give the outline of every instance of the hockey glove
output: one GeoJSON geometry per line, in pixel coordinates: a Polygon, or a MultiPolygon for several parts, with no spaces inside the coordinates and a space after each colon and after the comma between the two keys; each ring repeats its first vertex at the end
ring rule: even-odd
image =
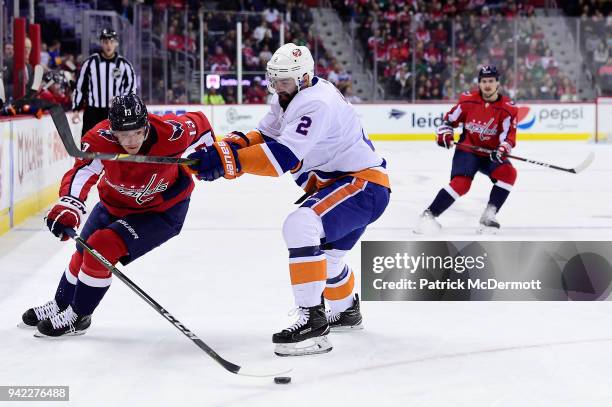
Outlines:
{"type": "Polygon", "coordinates": [[[511,153],[511,149],[512,149],[511,145],[505,142],[503,142],[494,150],[490,153],[490,157],[491,161],[501,163],[505,162],[504,161],[506,156],[511,153]]]}
{"type": "Polygon", "coordinates": [[[453,147],[454,143],[454,131],[452,126],[449,123],[445,122],[436,129],[437,140],[437,144],[442,147],[449,149],[453,147]]]}
{"type": "Polygon", "coordinates": [[[233,179],[239,176],[241,168],[238,159],[237,149],[223,140],[215,143],[211,146],[204,148],[189,155],[188,158],[200,160],[197,164],[189,165],[189,168],[196,173],[196,177],[201,180],[213,181],[223,176],[227,179],[233,179]]]}
{"type": "Polygon", "coordinates": [[[223,140],[229,144],[237,149],[248,147],[253,145],[261,143],[264,141],[260,131],[252,130],[245,134],[239,131],[233,131],[224,137],[223,140]]]}
{"type": "Polygon", "coordinates": [[[63,232],[69,228],[76,229],[80,226],[81,216],[86,214],[85,206],[83,202],[71,196],[62,196],[46,215],[44,220],[51,233],[63,241],[68,240],[70,237],[63,232]]]}
{"type": "Polygon", "coordinates": [[[221,140],[224,141],[236,149],[244,148],[249,146],[250,144],[248,137],[243,133],[239,131],[233,131],[226,136],[221,140]]]}

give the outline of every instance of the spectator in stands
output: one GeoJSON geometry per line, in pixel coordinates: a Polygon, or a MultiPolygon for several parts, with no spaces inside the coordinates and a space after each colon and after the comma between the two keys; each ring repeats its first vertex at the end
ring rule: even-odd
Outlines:
{"type": "Polygon", "coordinates": [[[260,67],[265,70],[266,67],[268,62],[272,57],[272,54],[268,45],[266,43],[262,48],[259,54],[259,59],[260,67]]]}
{"type": "Polygon", "coordinates": [[[403,63],[398,70],[395,75],[395,86],[399,89],[395,93],[399,96],[403,98],[408,96],[411,90],[411,85],[412,81],[411,78],[412,74],[408,71],[407,64],[403,63]]]}
{"type": "Polygon", "coordinates": [[[50,56],[49,67],[50,69],[54,69],[60,66],[62,62],[61,53],[61,42],[55,38],[51,43],[51,45],[48,50],[50,56]]]}
{"type": "Polygon", "coordinates": [[[256,40],[257,44],[261,43],[264,39],[272,39],[272,32],[270,28],[268,27],[268,23],[264,20],[253,32],[252,37],[256,40]]]}
{"type": "Polygon", "coordinates": [[[280,17],[280,13],[278,9],[269,4],[264,10],[263,13],[264,18],[266,23],[270,25],[273,25],[279,21],[280,17]]]}
{"type": "Polygon", "coordinates": [[[576,87],[572,85],[570,80],[566,75],[562,80],[561,84],[558,87],[558,96],[560,101],[565,102],[573,102],[578,101],[578,97],[576,93],[576,87]]]}
{"type": "Polygon", "coordinates": [[[117,5],[116,10],[119,15],[125,18],[131,23],[133,23],[133,18],[134,14],[133,7],[130,0],[121,0],[119,4],[117,5]]]}
{"type": "Polygon", "coordinates": [[[48,51],[48,47],[46,43],[45,42],[41,42],[40,63],[46,71],[49,69],[49,65],[50,63],[51,57],[48,51]]]}
{"type": "Polygon", "coordinates": [[[12,69],[14,53],[14,48],[12,43],[7,42],[4,44],[3,57],[3,65],[4,66],[0,67],[1,71],[1,79],[3,80],[5,92],[5,98],[8,99],[12,94],[12,69]]]}
{"type": "Polygon", "coordinates": [[[339,79],[339,75],[340,67],[338,64],[335,64],[332,69],[328,74],[326,79],[333,84],[336,85],[339,79]]]}
{"type": "Polygon", "coordinates": [[[253,46],[251,38],[245,38],[243,46],[243,61],[246,66],[248,70],[254,70],[258,69],[259,65],[259,58],[254,47],[253,46]]]}
{"type": "Polygon", "coordinates": [[[602,90],[602,96],[612,96],[612,57],[609,57],[607,63],[599,68],[598,73],[599,79],[599,83],[602,90]]]}
{"type": "MultiPolygon", "coordinates": [[[[31,87],[33,80],[33,67],[29,64],[29,59],[32,47],[31,41],[27,36],[25,39],[24,51],[25,59],[25,66],[24,70],[18,73],[19,82],[22,89],[21,96],[31,87]]],[[[16,93],[13,87],[13,79],[15,74],[13,57],[9,58],[5,58],[5,63],[6,71],[4,72],[3,77],[5,84],[5,95],[8,101],[15,96],[16,93]]],[[[11,45],[9,53],[14,49],[11,45]]],[[[5,46],[5,56],[7,50],[5,46]]]]}
{"type": "Polygon", "coordinates": [[[182,35],[177,34],[177,24],[172,24],[168,27],[168,31],[166,41],[166,46],[169,51],[173,52],[177,52],[183,49],[184,45],[184,39],[182,35]]]}
{"type": "Polygon", "coordinates": [[[608,60],[609,56],[609,48],[607,44],[600,40],[593,54],[593,61],[595,65],[595,70],[598,71],[601,66],[605,65],[608,60]]]}
{"type": "Polygon", "coordinates": [[[226,104],[236,104],[237,102],[236,95],[236,91],[234,87],[233,86],[229,86],[225,88],[225,96],[223,97],[226,104]]]}
{"type": "Polygon", "coordinates": [[[216,105],[225,104],[225,101],[222,95],[217,92],[217,89],[213,88],[210,88],[203,98],[202,103],[205,104],[216,105]]]}
{"type": "Polygon", "coordinates": [[[358,103],[362,103],[362,99],[358,96],[353,93],[352,85],[350,85],[345,88],[344,95],[346,100],[350,103],[354,104],[358,103]]]}
{"type": "Polygon", "coordinates": [[[232,64],[230,59],[225,53],[225,52],[221,46],[217,45],[215,48],[215,53],[210,57],[211,69],[212,72],[220,72],[229,71],[232,64]]]}
{"type": "Polygon", "coordinates": [[[256,76],[253,81],[252,85],[247,89],[246,96],[246,103],[253,104],[266,104],[267,92],[261,83],[262,81],[260,76],[256,76]]]}

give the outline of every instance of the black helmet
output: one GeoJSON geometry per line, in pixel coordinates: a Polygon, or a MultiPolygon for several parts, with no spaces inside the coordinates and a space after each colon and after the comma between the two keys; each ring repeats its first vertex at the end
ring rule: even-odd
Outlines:
{"type": "Polygon", "coordinates": [[[147,115],[147,109],[140,97],[133,93],[127,95],[117,96],[112,99],[111,106],[109,110],[109,118],[111,130],[116,131],[123,131],[139,129],[146,126],[148,122],[147,115]]]}
{"type": "Polygon", "coordinates": [[[111,39],[118,40],[118,36],[117,32],[110,28],[104,28],[101,32],[99,38],[100,40],[107,39],[111,39]]]}
{"type": "Polygon", "coordinates": [[[492,65],[485,65],[480,68],[480,69],[478,73],[478,81],[480,82],[481,79],[487,77],[493,77],[497,80],[499,81],[499,74],[497,69],[496,66],[492,65]]]}

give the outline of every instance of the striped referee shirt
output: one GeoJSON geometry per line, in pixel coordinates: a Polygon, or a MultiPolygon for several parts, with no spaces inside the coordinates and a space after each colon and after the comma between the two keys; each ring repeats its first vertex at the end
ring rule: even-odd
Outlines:
{"type": "Polygon", "coordinates": [[[125,95],[136,91],[136,80],[134,70],[131,64],[122,56],[115,52],[114,58],[108,59],[104,58],[100,52],[96,52],[86,59],[80,71],[77,79],[76,88],[73,94],[72,103],[72,109],[75,110],[79,108],[83,101],[84,97],[87,97],[88,107],[109,108],[110,102],[114,96],[121,95],[125,95]]]}

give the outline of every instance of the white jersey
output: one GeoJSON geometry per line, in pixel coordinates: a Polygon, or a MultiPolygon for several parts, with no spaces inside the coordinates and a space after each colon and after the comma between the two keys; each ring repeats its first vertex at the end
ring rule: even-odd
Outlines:
{"type": "Polygon", "coordinates": [[[274,95],[271,101],[271,109],[258,125],[258,130],[263,134],[286,146],[301,161],[299,166],[291,171],[297,184],[304,188],[308,182],[316,176],[317,183],[323,183],[350,173],[355,173],[370,168],[384,172],[385,161],[376,153],[361,124],[353,107],[333,84],[323,79],[314,77],[312,86],[299,91],[284,112],[279,103],[278,95],[274,95]]]}

